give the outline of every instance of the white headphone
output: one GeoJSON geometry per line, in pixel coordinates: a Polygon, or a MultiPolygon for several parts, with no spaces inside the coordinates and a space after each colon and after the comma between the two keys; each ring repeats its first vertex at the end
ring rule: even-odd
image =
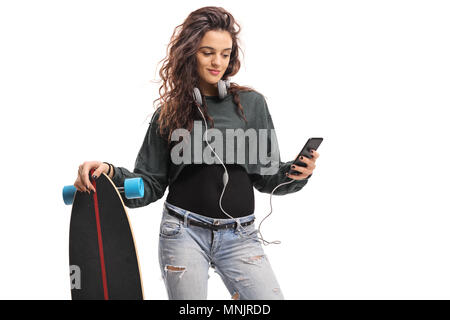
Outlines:
{"type": "MultiPolygon", "coordinates": [[[[219,204],[220,208],[225,215],[234,220],[237,224],[237,230],[239,230],[239,234],[243,236],[240,229],[241,226],[239,221],[235,218],[228,214],[223,208],[221,204],[225,189],[229,179],[229,177],[227,169],[223,162],[210,145],[208,140],[207,133],[208,127],[203,113],[200,108],[203,104],[202,94],[198,88],[194,86],[193,96],[196,103],[197,103],[197,107],[201,114],[206,128],[205,133],[205,139],[208,146],[220,162],[224,168],[223,181],[224,186],[220,197],[219,204]]],[[[292,183],[294,180],[293,180],[280,184],[273,189],[270,195],[270,205],[271,209],[269,214],[264,217],[261,221],[258,228],[258,233],[262,236],[257,239],[261,240],[264,245],[273,244],[279,244],[282,242],[277,240],[275,241],[269,242],[264,239],[260,230],[262,222],[272,213],[272,196],[274,191],[279,187],[286,184],[292,183]]],[[[230,80],[228,79],[226,80],[219,80],[217,85],[219,94],[219,99],[222,100],[227,96],[227,90],[230,86],[230,80]]]]}
{"type": "MultiPolygon", "coordinates": [[[[220,100],[223,100],[227,94],[227,90],[230,86],[230,80],[228,79],[226,80],[219,80],[217,85],[218,89],[219,97],[220,100]]],[[[194,87],[194,90],[193,95],[196,102],[201,106],[203,103],[202,95],[200,91],[197,87],[194,87]]]]}

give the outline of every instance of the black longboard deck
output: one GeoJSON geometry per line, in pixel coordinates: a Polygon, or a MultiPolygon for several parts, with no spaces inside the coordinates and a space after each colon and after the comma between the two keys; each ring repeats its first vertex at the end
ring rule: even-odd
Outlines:
{"type": "Polygon", "coordinates": [[[71,292],[73,300],[102,300],[106,299],[135,300],[143,300],[143,294],[138,257],[136,251],[132,232],[124,205],[119,193],[110,178],[103,174],[95,180],[96,198],[92,190],[90,194],[77,191],[74,199],[71,216],[69,242],[69,259],[72,273],[71,277],[72,285],[71,292]]]}

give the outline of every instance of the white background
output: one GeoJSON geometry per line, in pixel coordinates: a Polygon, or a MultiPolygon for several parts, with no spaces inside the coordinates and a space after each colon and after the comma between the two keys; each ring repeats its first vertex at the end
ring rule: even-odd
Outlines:
{"type": "MultiPolygon", "coordinates": [[[[450,246],[448,190],[449,173],[448,120],[450,73],[450,9],[447,1],[107,1],[15,1],[0,2],[0,64],[1,146],[0,299],[70,299],[68,236],[71,207],[63,205],[61,191],[63,186],[74,182],[79,164],[86,160],[108,161],[131,170],[154,109],[152,103],[158,96],[158,72],[173,30],[194,10],[206,5],[222,6],[231,12],[241,26],[242,68],[232,81],[251,86],[265,95],[274,121],[283,161],[292,160],[309,137],[324,136],[315,174],[304,189],[296,193],[273,198],[274,213],[263,226],[263,234],[269,240],[281,240],[283,244],[264,247],[287,299],[450,299],[450,246]]],[[[129,211],[140,259],[146,299],[168,299],[159,269],[157,250],[160,218],[166,196],[146,207],[129,211]]],[[[210,270],[209,299],[229,299],[230,295],[218,275],[210,270]]],[[[269,195],[256,192],[256,218],[261,219],[269,212],[269,195]]]]}

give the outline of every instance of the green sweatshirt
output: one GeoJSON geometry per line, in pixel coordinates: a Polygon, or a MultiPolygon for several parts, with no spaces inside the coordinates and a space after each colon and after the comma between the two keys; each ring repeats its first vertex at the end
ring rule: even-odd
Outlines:
{"type": "MultiPolygon", "coordinates": [[[[250,176],[256,189],[264,193],[271,193],[274,188],[281,183],[292,180],[285,176],[294,160],[287,162],[281,162],[274,128],[267,104],[263,95],[255,91],[249,92],[239,92],[240,100],[248,124],[239,116],[239,110],[233,101],[233,97],[229,93],[222,101],[216,97],[206,96],[208,114],[214,119],[214,130],[208,122],[208,140],[210,144],[225,164],[236,163],[241,165],[250,176]],[[257,143],[245,139],[238,143],[239,139],[235,137],[234,146],[228,138],[227,131],[229,135],[233,133],[256,133],[257,143]],[[262,149],[267,157],[263,160],[251,158],[256,152],[262,149]],[[267,132],[260,136],[258,132],[267,132]],[[260,146],[265,142],[266,148],[260,146]],[[223,140],[219,141],[221,134],[223,140]],[[272,162],[266,160],[272,158],[272,162]]],[[[136,160],[133,173],[122,167],[114,167],[115,173],[112,180],[118,187],[122,187],[126,178],[143,177],[145,193],[142,199],[123,199],[126,206],[132,208],[145,206],[160,199],[164,194],[167,186],[176,180],[179,174],[186,165],[193,163],[221,164],[215,157],[202,137],[205,131],[204,119],[195,121],[194,128],[202,130],[193,130],[188,134],[189,139],[182,139],[186,142],[191,141],[190,145],[178,143],[179,139],[174,139],[175,144],[169,151],[167,139],[162,137],[159,133],[159,121],[160,107],[154,113],[136,160]],[[184,147],[182,153],[174,151],[179,150],[184,147]],[[180,163],[180,154],[184,157],[180,163]],[[179,158],[174,158],[175,154],[179,158]]],[[[307,183],[308,179],[300,180],[295,180],[291,183],[277,188],[273,195],[282,195],[299,191],[307,183]]]]}

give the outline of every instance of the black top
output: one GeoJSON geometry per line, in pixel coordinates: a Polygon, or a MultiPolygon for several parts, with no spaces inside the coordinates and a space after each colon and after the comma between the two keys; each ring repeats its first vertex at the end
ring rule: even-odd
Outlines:
{"type": "MultiPolygon", "coordinates": [[[[230,219],[220,208],[219,203],[223,188],[223,178],[224,169],[221,164],[188,164],[181,172],[179,176],[169,187],[169,193],[166,200],[169,203],[189,211],[217,219],[230,219]]],[[[222,200],[222,208],[230,215],[235,218],[248,215],[254,213],[254,198],[253,185],[251,180],[245,169],[240,164],[226,164],[229,178],[222,200]]]]}

